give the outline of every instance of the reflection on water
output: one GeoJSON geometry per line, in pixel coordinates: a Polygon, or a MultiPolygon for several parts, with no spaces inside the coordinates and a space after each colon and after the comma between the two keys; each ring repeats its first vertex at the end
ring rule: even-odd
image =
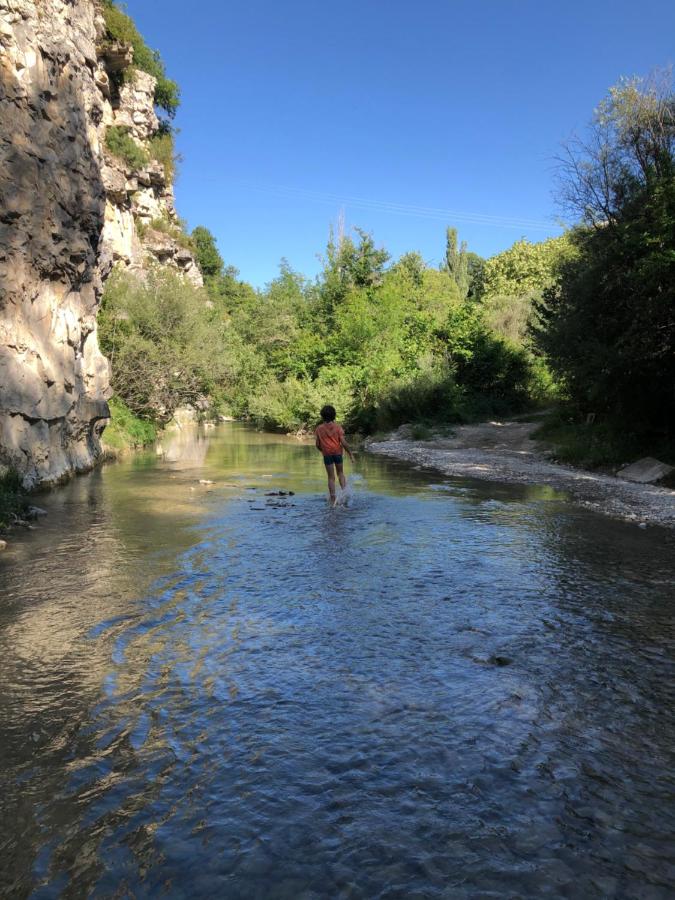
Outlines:
{"type": "Polygon", "coordinates": [[[79,478],[40,501],[50,512],[40,528],[13,542],[0,561],[0,716],[4,786],[0,827],[0,892],[12,896],[257,897],[670,897],[673,891],[673,534],[609,521],[570,505],[552,490],[450,480],[364,455],[358,462],[351,507],[328,510],[321,459],[313,446],[233,425],[207,435],[182,432],[163,449],[79,478]]]}

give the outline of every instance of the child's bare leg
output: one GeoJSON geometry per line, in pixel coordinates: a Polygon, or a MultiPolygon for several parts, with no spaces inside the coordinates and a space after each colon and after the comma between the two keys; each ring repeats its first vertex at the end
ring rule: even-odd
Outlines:
{"type": "Polygon", "coordinates": [[[328,481],[328,487],[331,505],[335,505],[336,500],[335,479],[335,466],[332,464],[326,466],[327,477],[328,481]]]}
{"type": "Polygon", "coordinates": [[[338,477],[341,488],[344,490],[346,489],[347,482],[346,478],[344,474],[343,464],[337,462],[335,466],[337,473],[338,477]]]}

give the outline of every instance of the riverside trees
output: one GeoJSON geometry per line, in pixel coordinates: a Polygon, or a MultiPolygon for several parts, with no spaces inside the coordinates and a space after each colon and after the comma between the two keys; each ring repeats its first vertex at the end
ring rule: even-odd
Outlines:
{"type": "Polygon", "coordinates": [[[103,344],[113,363],[113,382],[120,397],[138,414],[161,422],[177,403],[207,394],[219,408],[275,428],[296,429],[312,425],[327,398],[350,425],[367,431],[413,420],[462,421],[486,415],[514,412],[558,394],[581,419],[591,411],[604,423],[617,423],[650,441],[653,435],[672,436],[675,404],[675,251],[674,104],[671,86],[632,80],[615,87],[596,112],[589,140],[571,145],[563,167],[563,193],[566,204],[582,222],[560,237],[536,244],[523,240],[487,261],[471,255],[449,228],[445,258],[439,269],[425,263],[418,253],[407,253],[395,261],[365,232],[329,240],[320,276],[309,281],[282,262],[279,276],[259,292],[240,280],[235,269],[225,266],[209,230],[197,227],[190,238],[207,286],[200,292],[166,274],[141,287],[114,278],[108,285],[102,316],[103,344]]]}
{"type": "Polygon", "coordinates": [[[546,353],[574,408],[582,416],[592,412],[604,419],[610,427],[630,432],[648,443],[675,435],[675,100],[670,72],[648,80],[629,79],[612,88],[594,115],[588,138],[570,143],[562,160],[561,193],[564,204],[581,222],[570,235],[575,251],[562,262],[559,274],[538,305],[540,320],[534,331],[539,347],[546,353]]]}
{"type": "Polygon", "coordinates": [[[446,263],[439,269],[426,264],[417,252],[405,254],[394,263],[365,231],[328,243],[322,271],[313,282],[294,272],[284,260],[278,277],[259,292],[239,280],[237,270],[225,266],[209,230],[199,226],[190,237],[205,279],[205,289],[196,289],[171,272],[158,270],[141,283],[126,273],[117,273],[108,280],[100,320],[101,343],[112,364],[114,388],[119,398],[138,416],[162,424],[179,404],[207,397],[215,408],[252,418],[265,426],[293,430],[313,425],[328,398],[351,427],[367,431],[413,420],[458,422],[486,415],[520,410],[542,393],[545,383],[534,357],[523,343],[500,336],[489,326],[480,303],[446,263]]]}
{"type": "MultiPolygon", "coordinates": [[[[195,289],[170,272],[152,272],[144,284],[118,273],[107,284],[101,317],[101,340],[112,362],[114,390],[136,415],[161,424],[178,404],[208,397],[212,405],[274,427],[293,429],[311,425],[328,397],[348,424],[368,431],[416,419],[456,421],[516,411],[553,395],[561,396],[578,418],[591,412],[611,426],[629,423],[636,435],[674,435],[675,420],[675,105],[670,74],[650,81],[623,80],[597,108],[588,137],[568,144],[561,170],[561,198],[575,225],[561,237],[534,244],[523,239],[487,261],[470,252],[453,227],[447,228],[445,259],[437,269],[413,252],[395,261],[364,230],[329,240],[321,273],[311,282],[282,262],[279,276],[260,292],[240,280],[236,269],[225,266],[210,231],[202,226],[182,236],[198,258],[206,289],[195,289]]],[[[178,87],[167,77],[159,55],[148,48],[129,17],[110,0],[103,3],[108,41],[132,44],[135,65],[157,78],[156,105],[171,119],[179,102],[178,87]]],[[[170,126],[167,121],[144,150],[120,129],[108,128],[107,147],[121,157],[148,153],[163,163],[170,179],[175,161],[170,126]]],[[[133,68],[119,76],[133,79],[133,68]]]]}

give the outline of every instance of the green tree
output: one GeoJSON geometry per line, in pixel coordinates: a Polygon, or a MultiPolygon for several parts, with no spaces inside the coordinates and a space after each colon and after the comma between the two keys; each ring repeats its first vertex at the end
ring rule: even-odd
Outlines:
{"type": "Polygon", "coordinates": [[[237,378],[237,362],[231,351],[227,332],[207,304],[205,291],[197,289],[171,270],[158,268],[149,272],[143,281],[124,271],[115,271],[106,283],[99,319],[99,336],[102,348],[111,361],[113,389],[135,415],[162,424],[170,419],[176,407],[216,394],[232,384],[237,378]]]}
{"type": "Polygon", "coordinates": [[[506,250],[485,261],[481,278],[480,302],[486,323],[496,334],[518,345],[529,345],[529,330],[534,320],[536,304],[541,300],[543,291],[555,284],[562,262],[576,251],[568,232],[559,237],[536,243],[521,239],[506,250]]]}
{"type": "Polygon", "coordinates": [[[322,325],[327,328],[331,328],[336,311],[350,291],[355,288],[372,288],[381,283],[385,266],[389,259],[389,254],[385,249],[376,247],[372,236],[366,232],[357,228],[358,243],[348,237],[342,237],[336,243],[332,230],[330,235],[318,288],[318,304],[321,311],[322,325]]]}
{"type": "Polygon", "coordinates": [[[217,248],[215,239],[212,233],[204,226],[196,226],[191,233],[195,248],[197,263],[205,279],[210,278],[214,278],[222,274],[224,266],[223,260],[217,248]]]}
{"type": "Polygon", "coordinates": [[[458,234],[456,228],[448,227],[446,231],[446,246],[444,267],[456,284],[461,297],[465,298],[469,291],[470,283],[469,264],[467,254],[467,244],[463,241],[458,247],[458,234]]]}
{"type": "Polygon", "coordinates": [[[482,280],[482,297],[487,298],[494,296],[515,296],[544,290],[552,285],[556,279],[558,265],[570,249],[570,240],[568,234],[541,242],[535,243],[523,238],[504,251],[494,256],[485,262],[482,280]]]}
{"type": "Polygon", "coordinates": [[[546,291],[539,308],[540,322],[534,334],[566,386],[571,401],[581,412],[594,412],[637,434],[673,434],[675,427],[675,231],[675,98],[670,77],[649,81],[633,79],[614,87],[595,113],[587,142],[576,141],[568,150],[563,172],[562,201],[587,223],[572,234],[576,253],[564,263],[559,280],[546,291]]]}
{"type": "Polygon", "coordinates": [[[481,296],[483,289],[483,280],[486,262],[484,258],[473,252],[469,251],[466,254],[466,258],[468,277],[468,287],[467,296],[471,299],[477,300],[481,296]]]}

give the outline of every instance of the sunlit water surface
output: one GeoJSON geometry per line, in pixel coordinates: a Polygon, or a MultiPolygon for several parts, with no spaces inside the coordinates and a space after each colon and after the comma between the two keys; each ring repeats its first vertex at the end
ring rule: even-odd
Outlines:
{"type": "Polygon", "coordinates": [[[0,715],[3,789],[0,829],[0,893],[14,897],[422,898],[671,898],[675,889],[672,626],[675,595],[675,543],[672,532],[640,529],[580,510],[550,490],[451,480],[364,455],[356,465],[350,506],[328,510],[321,459],[312,446],[233,425],[171,441],[165,456],[143,455],[80,478],[39,500],[50,512],[34,532],[12,535],[0,562],[0,715]],[[296,492],[288,498],[265,495],[277,490],[296,492]]]}

